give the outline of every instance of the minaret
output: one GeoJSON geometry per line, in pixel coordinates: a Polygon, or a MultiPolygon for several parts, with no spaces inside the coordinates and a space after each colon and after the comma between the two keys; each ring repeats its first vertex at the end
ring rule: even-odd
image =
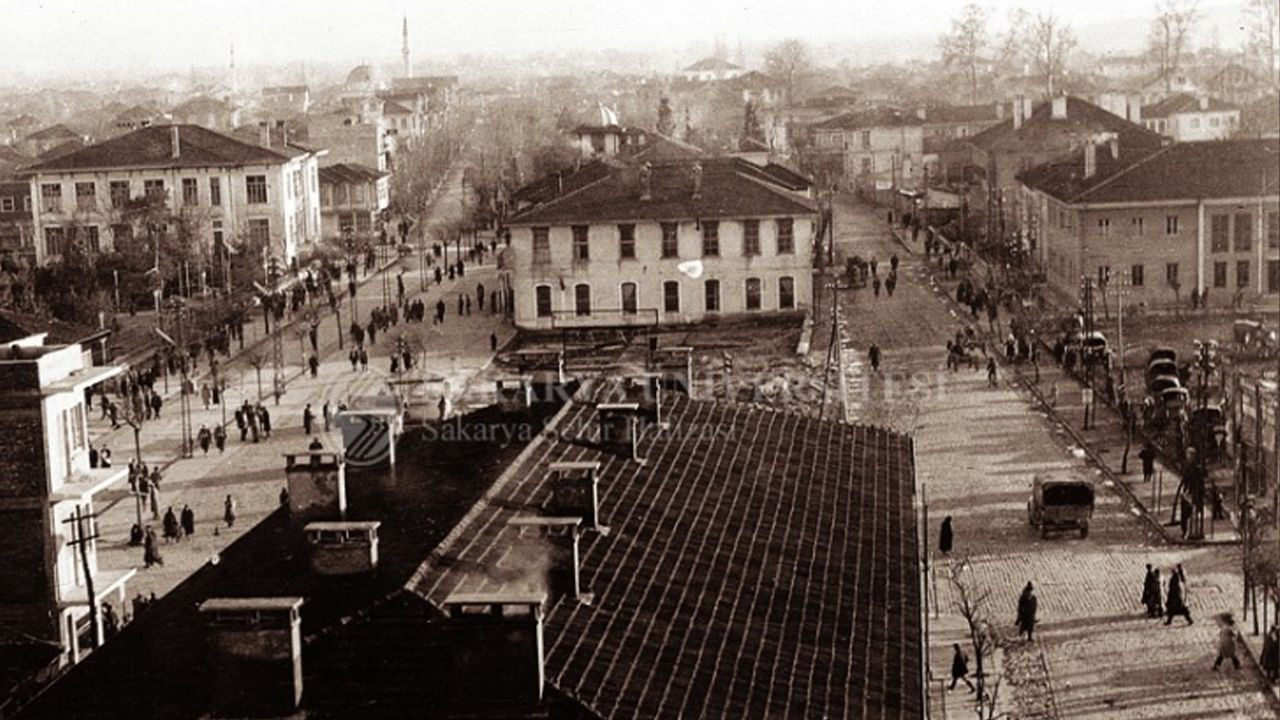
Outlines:
{"type": "Polygon", "coordinates": [[[239,95],[238,80],[235,59],[234,42],[230,46],[230,61],[231,83],[231,91],[233,96],[239,95]]]}
{"type": "Polygon", "coordinates": [[[412,77],[411,54],[410,56],[409,35],[407,21],[407,14],[403,17],[402,32],[402,49],[403,71],[403,76],[407,78],[412,77]]]}

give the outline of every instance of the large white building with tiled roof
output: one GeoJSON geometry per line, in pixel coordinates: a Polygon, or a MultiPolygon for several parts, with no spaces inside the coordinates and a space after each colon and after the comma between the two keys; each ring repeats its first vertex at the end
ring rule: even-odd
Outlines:
{"type": "Polygon", "coordinates": [[[1209,96],[1180,93],[1168,97],[1154,104],[1143,106],[1141,110],[1142,123],[1149,129],[1179,142],[1227,139],[1233,136],[1240,126],[1240,108],[1209,96]]]}
{"type": "Polygon", "coordinates": [[[195,125],[150,126],[27,168],[33,202],[37,260],[42,265],[63,255],[69,242],[80,241],[88,252],[109,250],[117,239],[134,232],[123,212],[132,200],[147,197],[163,199],[169,213],[186,221],[193,240],[215,255],[226,245],[239,247],[243,238],[267,248],[270,255],[288,264],[302,248],[321,239],[318,158],[324,153],[285,142],[275,148],[247,143],[195,125]]]}
{"type": "Polygon", "coordinates": [[[562,191],[510,218],[511,242],[502,261],[506,285],[514,294],[514,320],[518,327],[530,329],[687,324],[728,315],[803,311],[811,305],[816,208],[811,199],[811,184],[800,175],[731,158],[707,158],[612,168],[584,184],[572,183],[562,191]]]}

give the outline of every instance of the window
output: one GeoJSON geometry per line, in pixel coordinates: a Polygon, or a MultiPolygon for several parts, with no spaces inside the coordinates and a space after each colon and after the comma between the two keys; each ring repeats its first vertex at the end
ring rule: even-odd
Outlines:
{"type": "Polygon", "coordinates": [[[1104,287],[1108,285],[1110,281],[1110,266],[1102,265],[1097,267],[1098,285],[1104,287]]]}
{"type": "Polygon", "coordinates": [[[1131,286],[1136,287],[1144,287],[1144,266],[1140,264],[1131,265],[1130,282],[1131,286]]]}
{"type": "Polygon", "coordinates": [[[795,296],[794,279],[791,277],[781,277],[779,280],[779,309],[795,309],[795,296]]]}
{"type": "Polygon", "coordinates": [[[1250,284],[1250,262],[1247,260],[1241,260],[1236,262],[1236,288],[1247,288],[1250,284]]]}
{"type": "Polygon", "coordinates": [[[710,279],[705,281],[704,286],[704,295],[705,311],[709,313],[720,312],[720,280],[710,279]]]}
{"type": "Polygon", "coordinates": [[[759,278],[747,278],[745,288],[745,301],[747,310],[759,310],[761,307],[761,282],[759,278]]]}
{"type": "Polygon", "coordinates": [[[221,206],[221,187],[220,178],[216,177],[211,177],[209,180],[209,184],[210,206],[221,206]]]}
{"type": "Polygon", "coordinates": [[[93,182],[75,182],[76,204],[77,210],[86,211],[91,211],[96,209],[96,184],[93,182]]]}
{"type": "Polygon", "coordinates": [[[862,157],[861,160],[861,175],[870,175],[872,172],[872,159],[869,157],[862,157]]]}
{"type": "Polygon", "coordinates": [[[1236,213],[1234,220],[1234,248],[1236,252],[1247,252],[1251,250],[1252,246],[1252,236],[1253,232],[1252,223],[1252,215],[1247,213],[1236,213]]]}
{"type": "Polygon", "coordinates": [[[677,258],[679,255],[678,240],[678,223],[661,223],[662,235],[662,258],[677,258]]]}
{"type": "Polygon", "coordinates": [[[1200,119],[1194,117],[1190,119],[1190,127],[1193,129],[1200,129],[1200,119]]]}
{"type": "Polygon", "coordinates": [[[589,284],[581,283],[574,286],[575,304],[575,314],[578,316],[587,316],[591,315],[591,288],[589,284]]]}
{"type": "Polygon", "coordinates": [[[1267,284],[1267,293],[1272,294],[1280,293],[1280,260],[1267,260],[1267,271],[1268,275],[1267,284]]]}
{"type": "Polygon", "coordinates": [[[718,222],[710,221],[704,221],[701,223],[702,235],[702,255],[705,257],[714,257],[719,256],[718,222]]]}
{"type": "Polygon", "coordinates": [[[1214,262],[1213,282],[1214,288],[1225,288],[1228,283],[1228,265],[1225,261],[1214,262]]]}
{"type": "Polygon", "coordinates": [[[1220,121],[1217,116],[1210,117],[1210,127],[1215,127],[1213,128],[1219,127],[1220,121]]]}
{"type": "Polygon", "coordinates": [[[3,197],[0,197],[0,212],[11,213],[15,211],[15,205],[14,198],[10,196],[3,197]]]}
{"type": "Polygon", "coordinates": [[[621,285],[621,299],[622,311],[624,315],[633,315],[637,314],[638,299],[637,294],[637,285],[632,282],[626,282],[621,285]]]}
{"type": "Polygon", "coordinates": [[[249,235],[252,242],[265,246],[269,244],[270,240],[270,223],[269,219],[250,219],[248,222],[249,235]]]}
{"type": "Polygon", "coordinates": [[[265,175],[251,175],[246,177],[246,182],[247,202],[250,204],[266,204],[268,201],[267,180],[265,175]]]}
{"type": "Polygon", "coordinates": [[[333,203],[333,186],[327,184],[321,187],[321,203],[323,207],[330,207],[333,203]]]}
{"type": "Polygon", "coordinates": [[[589,239],[588,226],[580,225],[572,226],[573,246],[573,259],[579,261],[589,260],[589,239]]]}
{"type": "Polygon", "coordinates": [[[619,257],[625,259],[635,259],[635,224],[623,224],[618,226],[619,234],[619,257]]]}
{"type": "Polygon", "coordinates": [[[47,213],[61,212],[61,188],[60,184],[41,184],[41,204],[42,212],[47,213]]]}
{"type": "Polygon", "coordinates": [[[370,215],[366,212],[360,212],[355,214],[355,231],[364,233],[372,231],[372,221],[370,215]]]}
{"type": "Polygon", "coordinates": [[[1107,238],[1109,234],[1110,222],[1109,218],[1101,218],[1097,220],[1098,233],[1101,238],[1107,238]]]}
{"type": "Polygon", "coordinates": [[[1177,235],[1179,232],[1179,217],[1176,215],[1166,216],[1166,235],[1177,235]]]}
{"type": "Polygon", "coordinates": [[[199,195],[198,180],[194,178],[182,178],[182,188],[183,202],[184,206],[193,207],[199,205],[199,195]]]}
{"type": "Polygon", "coordinates": [[[23,211],[30,214],[32,207],[32,198],[28,195],[23,195],[23,211]]]}
{"type": "Polygon", "coordinates": [[[362,204],[366,202],[366,188],[364,184],[357,183],[351,186],[351,190],[352,202],[355,204],[362,204]]]}
{"type": "Polygon", "coordinates": [[[540,285],[535,288],[536,317],[541,318],[552,317],[552,298],[551,287],[547,285],[540,285]]]}
{"type": "Polygon", "coordinates": [[[752,219],[743,221],[743,256],[756,256],[760,255],[759,229],[759,221],[752,219]]]}
{"type": "Polygon", "coordinates": [[[339,228],[344,231],[350,230],[354,232],[355,228],[355,215],[352,213],[338,213],[339,228]]]}
{"type": "Polygon", "coordinates": [[[1179,270],[1178,263],[1166,263],[1166,282],[1170,285],[1175,285],[1179,284],[1179,270]]]}
{"type": "Polygon", "coordinates": [[[664,311],[668,313],[678,313],[680,310],[680,300],[679,283],[676,281],[665,281],[663,285],[664,307],[664,311]]]}
{"type": "Polygon", "coordinates": [[[1212,253],[1224,253],[1229,251],[1229,227],[1230,219],[1228,214],[1216,214],[1211,216],[1210,223],[1210,237],[1211,241],[1210,245],[1212,253]]]}
{"type": "Polygon", "coordinates": [[[1134,236],[1142,236],[1144,233],[1144,218],[1139,216],[1131,218],[1131,231],[1134,236]]]}
{"type": "Polygon", "coordinates": [[[65,249],[65,233],[62,227],[47,227],[45,230],[45,252],[47,256],[59,256],[63,254],[65,249]]]}
{"type": "Polygon", "coordinates": [[[152,179],[143,181],[145,197],[153,199],[156,198],[164,198],[165,194],[165,187],[163,179],[152,179]]]}
{"type": "Polygon", "coordinates": [[[1270,211],[1267,215],[1267,228],[1268,248],[1273,249],[1280,248],[1280,212],[1274,211],[1270,211]]]}
{"type": "Polygon", "coordinates": [[[776,221],[777,241],[777,250],[778,254],[790,254],[794,253],[794,224],[792,218],[781,218],[776,221]]]}
{"type": "Polygon", "coordinates": [[[860,136],[861,144],[862,148],[867,149],[871,148],[871,133],[869,130],[861,131],[860,136]]]}
{"type": "Polygon", "coordinates": [[[534,227],[532,230],[533,237],[532,258],[534,264],[545,264],[550,262],[549,228],[545,227],[534,227]]]}
{"type": "Polygon", "coordinates": [[[109,184],[109,194],[112,207],[118,209],[123,209],[127,204],[130,198],[130,185],[128,181],[111,181],[109,184]]]}

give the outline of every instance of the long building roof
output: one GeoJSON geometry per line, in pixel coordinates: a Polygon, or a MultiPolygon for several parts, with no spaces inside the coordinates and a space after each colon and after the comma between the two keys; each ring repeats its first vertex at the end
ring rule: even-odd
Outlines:
{"type": "Polygon", "coordinates": [[[258,145],[247,143],[196,125],[176,124],[148,126],[29,167],[29,172],[59,172],[139,167],[154,168],[239,166],[280,164],[289,161],[289,156],[258,145]],[[177,135],[177,153],[174,152],[174,131],[177,135]]]}

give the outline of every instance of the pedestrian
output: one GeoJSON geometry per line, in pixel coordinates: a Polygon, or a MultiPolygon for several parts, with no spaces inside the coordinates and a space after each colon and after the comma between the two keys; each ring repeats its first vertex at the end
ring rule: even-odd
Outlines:
{"type": "Polygon", "coordinates": [[[885,288],[888,296],[891,298],[896,287],[896,271],[890,273],[885,282],[885,288]]]}
{"type": "Polygon", "coordinates": [[[99,451],[92,445],[89,446],[89,460],[90,468],[95,469],[99,467],[99,451]]]}
{"type": "Polygon", "coordinates": [[[953,643],[953,658],[951,670],[951,682],[948,689],[951,690],[955,689],[957,682],[962,680],[969,688],[970,692],[974,692],[977,690],[967,676],[969,672],[968,667],[968,659],[958,643],[953,643]]]}
{"type": "Polygon", "coordinates": [[[464,314],[465,306],[464,296],[460,293],[457,297],[457,313],[460,317],[464,314]]]}
{"type": "Polygon", "coordinates": [[[1271,628],[1265,635],[1259,661],[1267,681],[1274,684],[1280,679],[1280,625],[1273,624],[1271,628]]]}
{"type": "Polygon", "coordinates": [[[1165,608],[1166,626],[1171,624],[1173,618],[1180,616],[1186,619],[1188,625],[1193,624],[1193,620],[1191,616],[1190,611],[1185,602],[1184,591],[1184,580],[1179,566],[1171,574],[1167,589],[1165,601],[1165,608]]]}
{"type": "Polygon", "coordinates": [[[227,494],[224,503],[224,520],[228,528],[233,527],[236,519],[236,503],[233,497],[229,494],[227,494]]]}
{"type": "Polygon", "coordinates": [[[1150,482],[1154,474],[1154,464],[1156,456],[1156,452],[1152,443],[1148,440],[1144,445],[1138,456],[1140,458],[1142,465],[1143,478],[1144,482],[1150,482]]]}
{"type": "Polygon", "coordinates": [[[953,546],[953,522],[951,516],[946,516],[942,522],[939,537],[939,550],[944,556],[949,554],[952,550],[953,546]]]}
{"type": "Polygon", "coordinates": [[[478,311],[483,312],[485,301],[485,292],[483,283],[478,283],[476,290],[476,300],[478,308],[478,311]]]}
{"type": "Polygon", "coordinates": [[[164,563],[159,547],[154,529],[149,526],[146,529],[144,539],[144,566],[149,569],[155,565],[163,565],[164,563]]]}
{"type": "Polygon", "coordinates": [[[987,377],[990,387],[998,387],[997,370],[997,366],[994,357],[989,357],[987,364],[987,377]]]}
{"type": "Polygon", "coordinates": [[[895,252],[891,256],[890,260],[891,272],[896,273],[899,266],[899,259],[895,252]]]}
{"type": "Polygon", "coordinates": [[[312,434],[312,427],[314,418],[314,414],[309,403],[307,403],[303,412],[303,422],[304,432],[307,436],[312,434]]]}
{"type": "Polygon", "coordinates": [[[168,543],[178,540],[180,537],[181,529],[178,519],[171,506],[166,511],[163,517],[163,531],[165,542],[168,543]]]}
{"type": "Polygon", "coordinates": [[[209,386],[206,382],[201,384],[200,392],[203,404],[205,410],[208,410],[210,406],[211,396],[211,391],[209,386]]]}
{"type": "Polygon", "coordinates": [[[193,537],[195,529],[195,523],[194,512],[188,505],[184,504],[183,508],[180,515],[180,520],[183,531],[186,537],[193,537]]]}
{"type": "Polygon", "coordinates": [[[376,344],[376,336],[378,328],[375,322],[371,319],[367,327],[367,334],[371,345],[376,344]]]}
{"type": "Polygon", "coordinates": [[[436,308],[436,324],[442,324],[445,320],[446,306],[442,298],[437,301],[436,308]]]}
{"type": "Polygon", "coordinates": [[[1217,656],[1212,667],[1216,672],[1223,660],[1229,659],[1236,670],[1240,670],[1240,662],[1237,656],[1237,633],[1232,614],[1228,612],[1221,614],[1217,656]]]}
{"type": "Polygon", "coordinates": [[[270,439],[271,435],[271,422],[269,410],[265,406],[259,405],[258,408],[259,418],[263,433],[266,439],[270,439]]]}
{"type": "Polygon", "coordinates": [[[310,370],[311,377],[314,378],[318,377],[319,361],[317,355],[313,354],[308,358],[308,363],[310,370]]]}
{"type": "Polygon", "coordinates": [[[1163,603],[1161,595],[1162,591],[1160,583],[1159,570],[1153,568],[1151,564],[1147,564],[1141,600],[1146,609],[1146,615],[1150,618],[1160,618],[1163,614],[1163,603]]]}
{"type": "Polygon", "coordinates": [[[873,371],[878,372],[880,367],[881,353],[879,346],[873,342],[868,351],[869,358],[873,371]]]}
{"type": "Polygon", "coordinates": [[[368,367],[368,354],[366,350],[362,348],[359,352],[359,360],[361,367],[361,371],[367,371],[368,367]]]}
{"type": "Polygon", "coordinates": [[[158,393],[153,391],[150,400],[150,407],[155,419],[160,419],[163,402],[158,393]]]}
{"type": "Polygon", "coordinates": [[[220,453],[225,452],[226,438],[226,433],[224,428],[220,425],[215,427],[213,434],[215,445],[220,453]]]}
{"type": "Polygon", "coordinates": [[[332,409],[329,400],[326,399],[322,408],[322,414],[325,432],[329,432],[332,415],[332,409]]]}
{"type": "Polygon", "coordinates": [[[99,451],[99,467],[104,468],[111,468],[111,450],[105,446],[99,451]]]}
{"type": "Polygon", "coordinates": [[[491,352],[492,353],[496,352],[498,345],[498,337],[495,332],[491,332],[489,339],[489,343],[491,352]]]}
{"type": "Polygon", "coordinates": [[[357,370],[359,361],[359,353],[357,349],[353,347],[348,354],[348,358],[353,372],[357,370]]]}
{"type": "Polygon", "coordinates": [[[874,295],[878,298],[880,294],[881,284],[881,279],[877,276],[873,276],[873,280],[872,282],[874,295]]]}
{"type": "Polygon", "coordinates": [[[1021,594],[1017,604],[1017,613],[1016,622],[1020,636],[1025,635],[1028,641],[1032,641],[1034,628],[1037,621],[1038,600],[1035,595],[1032,583],[1028,582],[1021,594]]]}
{"type": "Polygon", "coordinates": [[[198,442],[204,454],[207,455],[212,441],[212,433],[207,426],[202,424],[197,435],[198,442]]]}
{"type": "Polygon", "coordinates": [[[444,421],[446,418],[447,410],[448,408],[446,398],[442,396],[439,400],[437,405],[438,407],[439,420],[444,421]]]}
{"type": "Polygon", "coordinates": [[[470,295],[464,296],[465,304],[465,314],[470,317],[471,311],[472,303],[470,295]]]}

